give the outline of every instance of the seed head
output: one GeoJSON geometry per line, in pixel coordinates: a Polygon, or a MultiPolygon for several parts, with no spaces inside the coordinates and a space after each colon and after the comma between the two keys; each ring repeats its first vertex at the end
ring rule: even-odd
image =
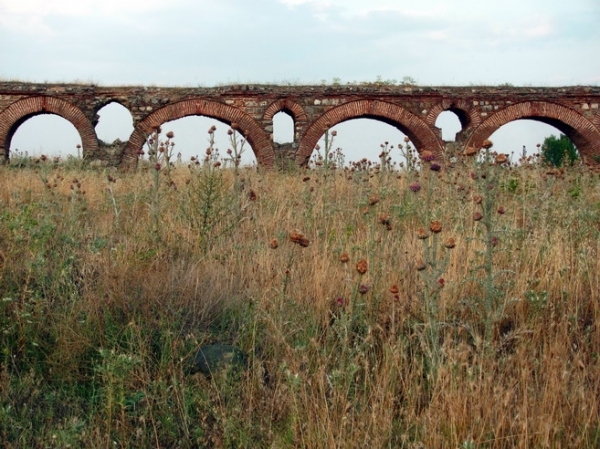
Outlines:
{"type": "Polygon", "coordinates": [[[364,259],[362,259],[357,262],[356,267],[357,272],[362,275],[366,273],[368,269],[368,264],[366,260],[364,259]]]}
{"type": "Polygon", "coordinates": [[[170,132],[167,132],[166,136],[169,140],[170,139],[174,138],[174,134],[173,131],[168,131],[170,132]]]}
{"type": "Polygon", "coordinates": [[[445,247],[449,249],[451,249],[455,247],[455,242],[454,238],[450,237],[451,238],[448,238],[444,244],[445,247]]]}
{"type": "Polygon", "coordinates": [[[292,231],[289,235],[290,240],[294,243],[298,244],[302,247],[308,247],[310,243],[310,241],[306,238],[305,238],[303,234],[298,231],[292,231]]]}
{"type": "Polygon", "coordinates": [[[350,261],[348,254],[345,252],[343,252],[340,257],[341,264],[342,263],[346,263],[350,261]]]}
{"type": "Polygon", "coordinates": [[[501,153],[496,156],[495,161],[498,164],[503,164],[507,162],[508,162],[508,158],[506,154],[501,153]]]}
{"type": "Polygon", "coordinates": [[[399,293],[399,289],[397,284],[393,284],[389,291],[393,294],[397,294],[399,293]]]}
{"type": "Polygon", "coordinates": [[[425,229],[421,227],[417,231],[417,236],[418,238],[423,240],[428,238],[429,236],[425,229]]]}
{"type": "Polygon", "coordinates": [[[482,146],[482,147],[486,149],[490,149],[493,145],[493,142],[490,140],[487,139],[483,141],[482,146]]]}
{"type": "Polygon", "coordinates": [[[464,155],[469,157],[472,156],[476,156],[479,151],[477,148],[473,147],[467,147],[464,152],[464,155]]]}
{"type": "Polygon", "coordinates": [[[272,239],[270,242],[270,248],[274,249],[278,248],[278,240],[276,239],[272,239]]]}
{"type": "Polygon", "coordinates": [[[442,225],[440,221],[436,220],[434,221],[432,221],[430,225],[430,231],[433,233],[438,233],[442,231],[442,225]]]}
{"type": "Polygon", "coordinates": [[[380,198],[375,194],[373,194],[369,199],[369,205],[373,206],[380,202],[380,198]]]}
{"type": "Polygon", "coordinates": [[[473,217],[475,221],[480,221],[483,217],[484,216],[480,213],[482,212],[476,211],[478,212],[475,212],[473,217]]]}

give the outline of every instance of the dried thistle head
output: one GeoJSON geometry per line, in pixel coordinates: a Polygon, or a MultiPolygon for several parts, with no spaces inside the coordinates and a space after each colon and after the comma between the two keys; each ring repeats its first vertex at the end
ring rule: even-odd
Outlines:
{"type": "Polygon", "coordinates": [[[508,156],[505,154],[501,153],[496,156],[495,161],[498,164],[503,164],[507,162],[508,162],[508,156]]]}
{"type": "Polygon", "coordinates": [[[427,239],[429,236],[425,229],[421,227],[417,231],[417,237],[422,240],[427,239]]]}
{"type": "Polygon", "coordinates": [[[308,247],[310,243],[310,242],[306,237],[305,239],[304,235],[300,232],[296,230],[291,232],[290,231],[289,237],[292,242],[297,244],[301,246],[302,247],[308,247]]]}
{"type": "Polygon", "coordinates": [[[446,248],[451,249],[455,247],[456,246],[455,239],[451,237],[450,237],[445,241],[444,245],[446,248]]]}
{"type": "Polygon", "coordinates": [[[366,273],[368,269],[368,264],[366,260],[364,259],[362,259],[357,262],[356,267],[357,272],[362,275],[366,273]]]}
{"type": "Polygon", "coordinates": [[[479,151],[478,149],[474,147],[468,146],[465,150],[463,154],[469,157],[477,155],[479,151]]]}
{"type": "Polygon", "coordinates": [[[440,221],[438,220],[434,220],[436,221],[432,221],[430,225],[430,231],[433,233],[438,233],[442,231],[442,225],[440,221]]]}

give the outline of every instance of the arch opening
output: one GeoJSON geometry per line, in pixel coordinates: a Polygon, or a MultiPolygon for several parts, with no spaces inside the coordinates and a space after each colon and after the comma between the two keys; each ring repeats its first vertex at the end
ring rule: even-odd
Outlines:
{"type": "Polygon", "coordinates": [[[293,143],[295,142],[295,121],[291,112],[285,109],[284,109],[273,116],[273,141],[278,144],[293,143]]]}
{"type": "Polygon", "coordinates": [[[50,157],[57,157],[62,159],[82,157],[82,140],[80,134],[73,124],[66,119],[56,114],[39,113],[25,116],[14,124],[7,136],[7,145],[9,157],[13,160],[20,158],[38,157],[44,155],[50,157]]]}
{"type": "Polygon", "coordinates": [[[553,127],[568,137],[574,144],[585,162],[597,163],[600,155],[600,131],[585,117],[573,109],[553,103],[543,102],[525,102],[511,105],[495,113],[477,127],[467,143],[467,146],[480,147],[485,139],[489,138],[501,127],[509,122],[526,120],[544,123],[553,127]]]}
{"type": "Polygon", "coordinates": [[[504,124],[491,134],[489,138],[494,144],[493,150],[508,154],[513,162],[516,162],[522,158],[534,157],[540,155],[541,147],[545,139],[553,135],[557,137],[563,134],[572,141],[576,148],[577,145],[570,136],[574,134],[574,130],[566,125],[551,119],[530,117],[532,118],[518,119],[504,124]]]}
{"type": "MultiPolygon", "coordinates": [[[[231,128],[227,122],[204,116],[194,115],[165,122],[160,126],[161,130],[159,140],[166,141],[168,132],[172,132],[174,136],[170,141],[176,144],[172,147],[172,155],[170,160],[177,165],[186,165],[192,162],[202,162],[206,155],[206,151],[210,144],[210,135],[208,131],[214,127],[212,134],[214,141],[212,157],[222,162],[225,166],[232,165],[235,155],[235,145],[241,153],[240,166],[253,166],[258,163],[252,147],[238,131],[230,133],[231,128]]],[[[143,146],[143,159],[147,160],[149,155],[149,146],[147,140],[143,146]]]]}
{"type": "Polygon", "coordinates": [[[105,105],[97,112],[98,118],[98,122],[95,127],[96,133],[99,139],[105,144],[111,144],[118,140],[122,142],[126,142],[134,130],[133,121],[133,117],[129,110],[118,102],[114,101],[105,105]]]}
{"type": "Polygon", "coordinates": [[[406,158],[409,154],[409,148],[415,149],[415,146],[407,135],[396,126],[388,121],[380,118],[363,117],[345,120],[329,129],[327,143],[325,133],[321,136],[311,156],[310,164],[314,165],[319,161],[323,162],[327,156],[336,166],[353,166],[366,163],[371,166],[378,165],[397,169],[406,166],[406,158]]]}
{"type": "Polygon", "coordinates": [[[121,161],[124,166],[131,167],[137,163],[138,157],[149,135],[157,128],[171,121],[191,116],[202,116],[217,120],[230,126],[246,139],[248,145],[252,150],[259,165],[268,168],[274,165],[275,158],[272,139],[253,118],[239,109],[222,103],[203,99],[192,99],[170,104],[155,111],[142,120],[136,127],[129,140],[121,161]]]}
{"type": "Polygon", "coordinates": [[[390,103],[373,100],[359,100],[344,104],[329,110],[321,116],[306,130],[300,143],[296,162],[301,165],[308,163],[318,141],[328,128],[350,120],[364,118],[386,123],[396,128],[407,136],[417,151],[429,150],[438,155],[442,153],[441,141],[423,120],[400,106],[390,103]]]}
{"type": "Polygon", "coordinates": [[[463,111],[453,109],[449,109],[441,112],[438,116],[435,122],[436,127],[441,130],[441,138],[446,142],[454,142],[457,140],[457,136],[461,131],[465,129],[466,124],[464,122],[466,121],[465,116],[461,121],[461,117],[457,111],[462,112],[466,115],[463,111]]]}

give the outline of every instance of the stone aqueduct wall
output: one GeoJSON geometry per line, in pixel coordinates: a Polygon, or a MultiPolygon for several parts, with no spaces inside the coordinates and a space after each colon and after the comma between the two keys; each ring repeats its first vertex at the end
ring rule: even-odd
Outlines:
{"type": "Polygon", "coordinates": [[[75,84],[41,84],[0,81],[0,157],[8,158],[11,139],[18,127],[30,117],[41,114],[57,114],[71,122],[81,135],[84,156],[90,160],[99,160],[108,165],[132,166],[137,163],[137,154],[154,128],[168,121],[192,115],[200,115],[214,118],[229,125],[236,124],[253,149],[260,166],[274,167],[279,146],[273,144],[273,115],[283,110],[293,118],[295,128],[292,152],[298,165],[305,163],[326,129],[342,122],[357,118],[371,118],[391,124],[406,134],[419,151],[426,149],[440,154],[446,145],[434,123],[441,112],[448,110],[456,113],[462,125],[456,140],[461,145],[478,146],[501,126],[514,120],[529,118],[550,124],[571,138],[585,158],[591,162],[591,156],[600,156],[600,87],[583,86],[554,88],[520,87],[430,87],[373,85],[309,86],[244,85],[207,88],[147,87],[115,87],[75,84]],[[116,149],[99,141],[94,128],[98,121],[98,110],[112,102],[120,103],[132,113],[134,130],[128,141],[116,149]]]}

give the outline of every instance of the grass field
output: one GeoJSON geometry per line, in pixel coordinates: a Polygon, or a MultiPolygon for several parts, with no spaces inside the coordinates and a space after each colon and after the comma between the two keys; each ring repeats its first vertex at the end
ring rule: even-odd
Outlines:
{"type": "Polygon", "coordinates": [[[444,161],[426,161],[398,172],[359,165],[352,171],[320,166],[285,173],[196,165],[157,170],[152,166],[129,173],[93,170],[44,161],[21,168],[0,166],[0,446],[7,448],[290,447],[403,447],[407,448],[594,447],[600,446],[600,330],[598,326],[600,290],[600,189],[597,175],[581,167],[553,171],[535,161],[511,168],[493,154],[488,157],[462,157],[451,167],[444,161]],[[202,344],[223,343],[238,346],[250,356],[244,372],[206,376],[185,374],[190,358],[202,344]]]}

